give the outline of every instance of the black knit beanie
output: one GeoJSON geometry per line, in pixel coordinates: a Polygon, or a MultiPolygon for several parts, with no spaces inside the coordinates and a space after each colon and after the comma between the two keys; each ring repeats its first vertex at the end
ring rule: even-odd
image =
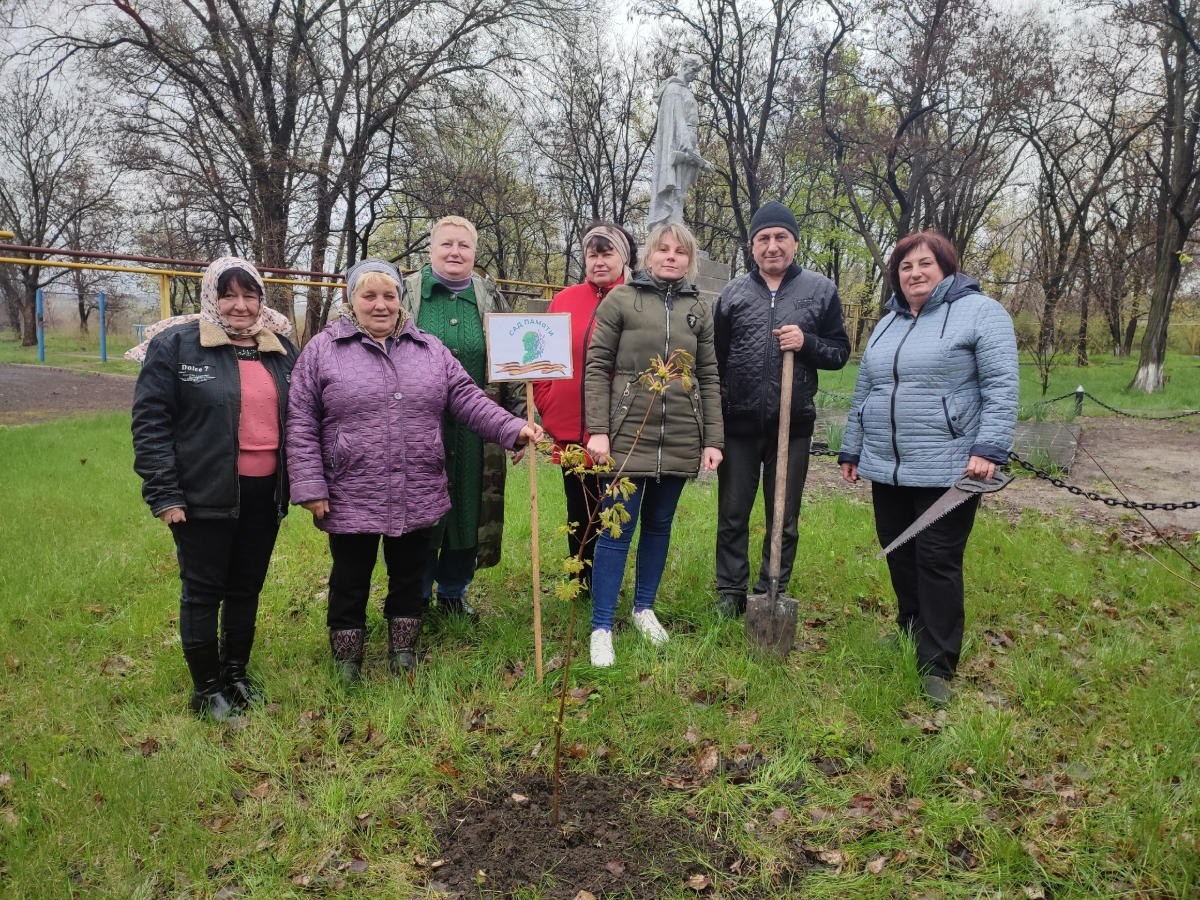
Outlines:
{"type": "Polygon", "coordinates": [[[798,241],[798,224],[793,212],[785,205],[777,201],[768,201],[753,215],[750,227],[750,238],[752,242],[756,233],[764,228],[777,227],[786,228],[798,241]]]}

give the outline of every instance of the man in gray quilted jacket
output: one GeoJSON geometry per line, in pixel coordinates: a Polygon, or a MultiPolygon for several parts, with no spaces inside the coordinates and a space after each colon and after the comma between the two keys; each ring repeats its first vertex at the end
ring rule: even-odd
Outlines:
{"type": "MultiPolygon", "coordinates": [[[[790,208],[771,200],[754,213],[750,228],[755,270],[728,283],[714,307],[715,347],[720,376],[726,442],[723,460],[719,468],[716,567],[719,612],[731,617],[744,613],[749,579],[749,517],[758,492],[761,470],[769,536],[772,527],[783,351],[795,351],[795,357],[780,585],[787,586],[797,548],[799,512],[815,418],[814,396],[818,385],[817,369],[839,370],[851,353],[836,286],[829,279],[795,264],[799,226],[790,208]]],[[[754,592],[766,592],[769,579],[769,541],[764,541],[763,557],[754,592]]]]}

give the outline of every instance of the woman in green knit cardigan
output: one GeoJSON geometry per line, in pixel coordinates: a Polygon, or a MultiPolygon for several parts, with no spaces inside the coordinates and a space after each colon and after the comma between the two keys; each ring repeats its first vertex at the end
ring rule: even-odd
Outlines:
{"type": "MultiPolygon", "coordinates": [[[[505,451],[499,445],[488,443],[450,417],[444,424],[443,435],[452,508],[435,532],[425,564],[424,597],[437,596],[438,608],[475,617],[475,611],[465,598],[476,569],[494,566],[500,561],[503,526],[505,471],[505,451]]],[[[483,318],[486,313],[503,311],[495,284],[473,273],[478,233],[471,222],[458,216],[445,216],[432,227],[430,263],[406,278],[403,302],[419,328],[441,340],[481,388],[514,415],[525,416],[524,400],[514,386],[487,383],[483,318]]]]}

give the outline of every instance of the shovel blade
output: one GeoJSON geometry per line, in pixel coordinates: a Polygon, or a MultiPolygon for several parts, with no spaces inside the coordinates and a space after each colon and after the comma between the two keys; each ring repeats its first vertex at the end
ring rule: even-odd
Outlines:
{"type": "Polygon", "coordinates": [[[765,654],[785,658],[793,647],[797,629],[798,603],[795,599],[784,596],[773,596],[769,594],[753,594],[748,597],[744,625],[745,635],[749,644],[765,654]]]}

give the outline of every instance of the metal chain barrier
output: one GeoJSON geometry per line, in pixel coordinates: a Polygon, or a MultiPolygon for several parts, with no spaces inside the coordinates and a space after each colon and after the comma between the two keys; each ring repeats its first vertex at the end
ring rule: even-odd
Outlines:
{"type": "Polygon", "coordinates": [[[1038,402],[1046,404],[1051,404],[1067,399],[1075,399],[1077,403],[1077,412],[1081,406],[1083,397],[1087,397],[1100,406],[1122,417],[1154,421],[1164,421],[1180,419],[1200,415],[1200,410],[1193,410],[1174,415],[1164,416],[1142,415],[1123,411],[1108,404],[1086,391],[1074,391],[1061,396],[1038,402]]]}
{"type": "Polygon", "coordinates": [[[1056,487],[1062,488],[1073,494],[1096,502],[1100,502],[1110,507],[1121,507],[1130,509],[1172,511],[1200,509],[1200,501],[1188,501],[1176,503],[1140,503],[1100,494],[1068,483],[1045,470],[1021,458],[1018,454],[1010,452],[1009,457],[1011,462],[1036,475],[1039,479],[1047,481],[1056,487]]]}

